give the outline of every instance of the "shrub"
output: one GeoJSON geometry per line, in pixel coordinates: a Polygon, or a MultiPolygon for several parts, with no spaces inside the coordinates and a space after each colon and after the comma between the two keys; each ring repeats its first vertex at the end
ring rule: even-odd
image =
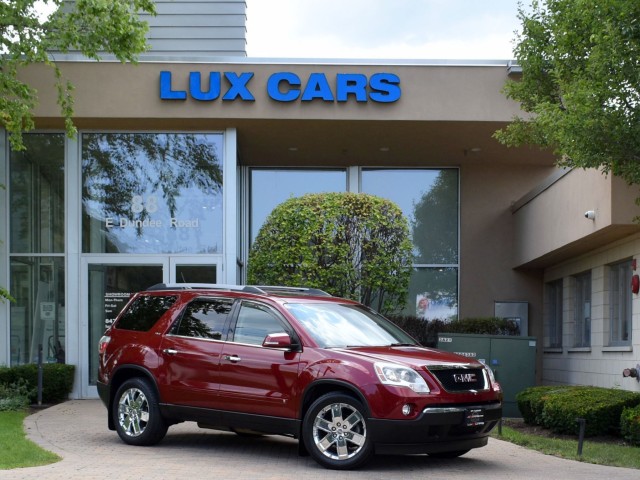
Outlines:
{"type": "Polygon", "coordinates": [[[320,288],[334,295],[357,300],[383,313],[393,312],[403,306],[408,290],[412,259],[412,246],[409,236],[408,222],[397,205],[390,201],[373,195],[349,193],[326,193],[305,195],[285,201],[273,210],[261,228],[250,251],[248,269],[248,282],[253,284],[302,286],[320,288]]]}
{"type": "Polygon", "coordinates": [[[592,436],[610,434],[619,434],[620,418],[624,408],[640,405],[640,394],[628,391],[586,386],[567,386],[547,387],[532,387],[519,393],[516,398],[521,413],[526,422],[541,425],[557,434],[578,434],[579,430],[577,419],[582,418],[586,420],[585,436],[592,436]]]}
{"type": "MultiPolygon", "coordinates": [[[[51,364],[43,364],[43,378],[42,403],[58,403],[67,399],[72,389],[75,369],[73,365],[53,363],[51,364]]],[[[35,363],[10,367],[0,367],[0,385],[8,386],[23,381],[28,386],[29,392],[29,402],[34,404],[37,400],[38,372],[38,367],[35,363]]]]}
{"type": "Polygon", "coordinates": [[[620,420],[621,434],[623,438],[633,445],[640,446],[640,405],[637,406],[624,408],[620,420]]]}
{"type": "Polygon", "coordinates": [[[23,379],[17,381],[8,385],[0,383],[0,411],[18,411],[26,409],[30,403],[30,399],[33,393],[33,389],[30,388],[27,382],[23,379]]]}
{"type": "Polygon", "coordinates": [[[531,425],[542,425],[542,415],[544,404],[548,397],[556,392],[563,390],[571,387],[561,386],[538,386],[536,387],[530,387],[520,392],[516,396],[516,400],[519,410],[522,415],[524,422],[531,425]]]}

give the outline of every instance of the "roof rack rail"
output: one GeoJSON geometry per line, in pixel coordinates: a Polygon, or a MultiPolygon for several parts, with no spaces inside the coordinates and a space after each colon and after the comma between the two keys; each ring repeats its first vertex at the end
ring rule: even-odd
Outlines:
{"type": "Polygon", "coordinates": [[[281,286],[272,286],[254,285],[250,287],[256,288],[266,293],[282,293],[307,295],[324,296],[332,296],[332,295],[320,289],[316,288],[303,287],[281,286]]]}
{"type": "Polygon", "coordinates": [[[171,283],[167,284],[163,283],[159,283],[147,288],[147,291],[169,290],[167,289],[176,290],[188,290],[199,289],[212,290],[235,291],[259,294],[265,294],[265,292],[256,287],[251,286],[220,284],[196,283],[171,283]]]}

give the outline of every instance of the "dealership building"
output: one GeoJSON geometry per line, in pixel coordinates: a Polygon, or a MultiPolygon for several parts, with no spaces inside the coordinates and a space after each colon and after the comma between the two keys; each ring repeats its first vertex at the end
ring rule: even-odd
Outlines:
{"type": "Polygon", "coordinates": [[[404,313],[427,319],[511,317],[537,349],[536,378],[539,384],[594,385],[640,391],[640,383],[622,372],[640,364],[640,302],[636,259],[640,258],[638,188],[596,171],[558,169],[552,154],[533,147],[506,148],[492,137],[521,111],[500,92],[506,81],[519,79],[519,68],[509,61],[418,61],[283,59],[246,58],[245,1],[157,1],[158,17],[149,17],[151,50],[136,65],[122,64],[107,57],[99,63],[71,54],[54,56],[64,75],[74,84],[76,138],[66,138],[50,67],[30,66],[21,75],[39,91],[35,131],[25,135],[26,151],[12,152],[5,130],[0,134],[0,232],[0,285],[6,286],[16,301],[0,303],[0,366],[35,362],[42,344],[44,361],[76,365],[75,398],[96,398],[97,341],[131,294],[158,282],[245,284],[250,245],[272,208],[290,197],[319,192],[363,192],[394,200],[409,220],[414,247],[414,265],[404,313]]]}

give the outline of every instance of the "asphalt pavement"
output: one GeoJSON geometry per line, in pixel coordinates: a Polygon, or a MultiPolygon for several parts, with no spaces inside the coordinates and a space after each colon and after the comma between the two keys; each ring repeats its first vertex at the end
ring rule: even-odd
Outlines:
{"type": "Polygon", "coordinates": [[[162,443],[152,447],[135,447],[124,444],[116,433],[107,429],[106,409],[99,400],[72,400],[37,412],[24,420],[27,437],[44,448],[61,456],[63,460],[46,466],[0,471],[0,480],[30,479],[63,480],[155,479],[153,480],[192,478],[199,479],[291,479],[302,480],[340,478],[374,480],[411,479],[508,479],[529,480],[533,479],[592,480],[640,480],[640,470],[602,466],[556,458],[492,438],[486,447],[473,450],[460,458],[447,460],[431,458],[425,455],[405,456],[379,456],[360,470],[343,472],[325,470],[308,457],[298,457],[297,440],[275,436],[252,438],[241,437],[231,433],[199,429],[193,422],[172,426],[162,443]]]}

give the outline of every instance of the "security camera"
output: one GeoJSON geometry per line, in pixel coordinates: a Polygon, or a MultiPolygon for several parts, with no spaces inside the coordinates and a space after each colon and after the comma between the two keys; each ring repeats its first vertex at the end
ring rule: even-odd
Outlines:
{"type": "Polygon", "coordinates": [[[596,215],[595,212],[596,211],[591,210],[584,212],[584,217],[591,220],[594,220],[596,215]]]}

